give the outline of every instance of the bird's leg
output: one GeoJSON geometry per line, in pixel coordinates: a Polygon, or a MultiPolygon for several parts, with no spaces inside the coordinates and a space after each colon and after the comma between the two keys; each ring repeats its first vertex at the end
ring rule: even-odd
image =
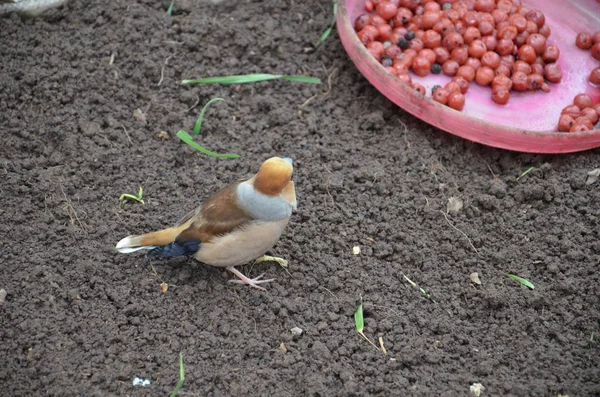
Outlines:
{"type": "Polygon", "coordinates": [[[255,263],[258,263],[268,261],[273,261],[279,263],[283,268],[287,268],[288,266],[288,261],[282,258],[265,255],[262,256],[256,259],[255,263]]]}
{"type": "Polygon", "coordinates": [[[253,279],[247,277],[239,271],[232,266],[226,268],[231,272],[241,279],[239,280],[230,280],[230,282],[242,284],[246,284],[261,290],[267,290],[260,286],[258,284],[267,283],[272,281],[275,279],[260,280],[265,275],[263,274],[253,279]]]}

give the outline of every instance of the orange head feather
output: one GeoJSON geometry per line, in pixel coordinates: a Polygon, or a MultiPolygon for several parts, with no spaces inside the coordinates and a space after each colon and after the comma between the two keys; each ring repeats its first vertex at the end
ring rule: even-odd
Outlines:
{"type": "Polygon", "coordinates": [[[290,181],[293,173],[293,168],[291,159],[285,159],[277,157],[273,157],[266,160],[261,166],[258,172],[254,177],[253,186],[259,192],[269,196],[278,196],[290,181]]]}

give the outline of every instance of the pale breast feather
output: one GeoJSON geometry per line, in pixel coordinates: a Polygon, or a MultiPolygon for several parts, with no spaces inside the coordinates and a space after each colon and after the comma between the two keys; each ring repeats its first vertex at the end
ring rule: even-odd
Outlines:
{"type": "Polygon", "coordinates": [[[238,205],[250,214],[254,219],[258,219],[266,221],[276,221],[291,217],[293,206],[280,196],[272,197],[268,196],[256,191],[252,185],[244,181],[237,186],[238,205]]]}

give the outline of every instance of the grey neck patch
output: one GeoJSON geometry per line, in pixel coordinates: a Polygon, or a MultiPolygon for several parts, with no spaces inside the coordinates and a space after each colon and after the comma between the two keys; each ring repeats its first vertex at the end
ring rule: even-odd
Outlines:
{"type": "Polygon", "coordinates": [[[255,190],[253,186],[247,182],[241,182],[237,188],[238,204],[254,218],[257,219],[267,221],[276,221],[284,219],[291,216],[292,210],[292,205],[279,196],[274,197],[270,197],[255,190]]]}

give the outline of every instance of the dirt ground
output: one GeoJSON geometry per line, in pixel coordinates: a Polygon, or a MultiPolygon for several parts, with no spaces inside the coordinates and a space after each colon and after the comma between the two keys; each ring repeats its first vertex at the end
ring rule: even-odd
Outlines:
{"type": "Polygon", "coordinates": [[[332,20],[329,1],[176,1],[174,16],[165,15],[169,1],[75,1],[34,21],[13,15],[0,18],[0,123],[3,131],[0,152],[0,286],[7,294],[0,308],[0,389],[5,396],[157,396],[171,393],[179,377],[178,356],[183,352],[186,379],[180,396],[468,396],[473,382],[485,386],[484,396],[600,396],[600,226],[600,181],[586,186],[587,171],[600,167],[599,150],[560,156],[519,154],[476,145],[426,125],[387,101],[361,76],[344,51],[335,32],[316,52],[309,49],[332,20]],[[113,249],[120,237],[169,226],[224,184],[255,172],[262,160],[274,155],[293,157],[299,206],[274,253],[290,260],[288,270],[270,262],[241,267],[245,273],[277,278],[263,291],[228,283],[231,274],[190,260],[152,261],[142,254],[120,255],[113,249]],[[257,72],[312,75],[323,79],[321,86],[278,81],[232,86],[181,86],[181,79],[257,72]],[[241,159],[213,159],[195,151],[174,137],[178,129],[190,130],[203,104],[215,96],[226,99],[210,107],[198,142],[215,151],[240,153],[241,159]],[[356,334],[353,314],[363,298],[366,337],[383,338],[387,356],[356,334]],[[143,185],[145,204],[119,204],[120,194],[136,192],[143,185]],[[445,214],[449,197],[460,198],[465,206],[456,214],[445,214]],[[507,273],[519,274],[536,284],[532,291],[508,278],[507,273]],[[407,282],[404,275],[428,291],[435,304],[407,282]],[[148,387],[133,387],[135,376],[151,380],[148,387]],[[478,272],[482,285],[471,284],[470,273],[478,272]],[[168,132],[171,140],[159,140],[160,131],[168,132]],[[304,330],[299,337],[290,332],[295,326],[304,330]],[[162,294],[161,281],[168,283],[168,291],[162,294]]]}

